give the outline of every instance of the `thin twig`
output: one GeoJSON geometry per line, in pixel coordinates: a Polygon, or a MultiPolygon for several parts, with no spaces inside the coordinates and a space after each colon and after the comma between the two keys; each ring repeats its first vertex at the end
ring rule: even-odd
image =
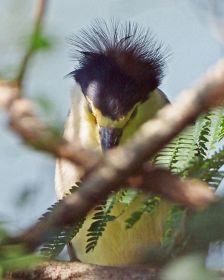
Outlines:
{"type": "Polygon", "coordinates": [[[46,11],[48,0],[37,0],[37,5],[36,3],[35,11],[34,22],[33,31],[31,35],[31,41],[26,52],[20,65],[20,67],[16,78],[16,82],[19,88],[21,88],[27,69],[29,63],[34,53],[34,47],[35,41],[37,37],[41,31],[44,15],[46,11]]]}

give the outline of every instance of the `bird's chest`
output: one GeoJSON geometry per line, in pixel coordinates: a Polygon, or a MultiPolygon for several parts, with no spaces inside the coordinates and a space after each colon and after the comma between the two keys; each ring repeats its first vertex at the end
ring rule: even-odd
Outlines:
{"type": "Polygon", "coordinates": [[[134,201],[128,206],[118,202],[113,207],[110,214],[116,218],[106,223],[106,226],[102,223],[95,230],[90,226],[97,220],[93,217],[97,213],[93,210],[86,218],[81,229],[72,242],[78,257],[82,262],[104,265],[124,265],[135,264],[143,262],[147,254],[147,248],[160,243],[163,235],[163,226],[170,208],[170,203],[163,201],[158,205],[155,212],[150,214],[145,212],[135,225],[131,228],[127,229],[127,219],[135,212],[140,210],[142,203],[146,198],[144,194],[138,194],[134,201]],[[91,243],[95,240],[98,242],[95,245],[91,247],[91,243]],[[99,231],[103,231],[100,234],[99,231]]]}

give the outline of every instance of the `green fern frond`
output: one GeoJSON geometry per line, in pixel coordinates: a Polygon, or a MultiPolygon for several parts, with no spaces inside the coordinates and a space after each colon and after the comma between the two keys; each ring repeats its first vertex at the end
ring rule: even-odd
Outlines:
{"type": "MultiPolygon", "coordinates": [[[[64,198],[59,200],[49,207],[48,207],[46,212],[42,214],[42,215],[39,219],[39,221],[41,221],[45,219],[52,211],[58,207],[60,207],[61,203],[62,205],[63,203],[64,198]]],[[[65,197],[70,194],[75,192],[79,187],[79,183],[71,187],[67,194],[66,193],[65,197]]]]}
{"type": "Polygon", "coordinates": [[[134,189],[123,189],[117,193],[118,201],[123,204],[127,205],[127,206],[131,204],[129,203],[132,203],[139,194],[139,191],[138,191],[134,189]]]}
{"type": "Polygon", "coordinates": [[[176,154],[176,161],[173,167],[173,170],[175,170],[175,173],[178,174],[183,177],[186,177],[187,175],[186,171],[188,168],[194,161],[197,156],[198,151],[197,148],[197,139],[195,131],[196,128],[194,126],[190,126],[181,133],[179,137],[179,145],[176,154]]]}
{"type": "Polygon", "coordinates": [[[176,243],[178,237],[180,237],[182,232],[183,232],[184,218],[186,214],[186,210],[181,208],[177,206],[175,206],[171,208],[168,214],[168,217],[165,224],[164,234],[162,240],[162,247],[167,249],[170,250],[173,248],[176,243]]]}
{"type": "Polygon", "coordinates": [[[53,258],[60,254],[63,249],[65,246],[67,244],[77,235],[82,226],[84,222],[84,219],[73,226],[62,227],[64,228],[60,230],[55,232],[53,236],[51,237],[47,243],[44,243],[40,251],[43,256],[49,258],[53,258]]]}
{"type": "Polygon", "coordinates": [[[224,172],[219,169],[224,165],[224,146],[217,151],[209,158],[205,160],[205,161],[201,163],[201,167],[200,168],[202,172],[201,175],[200,179],[206,182],[212,186],[214,187],[218,187],[224,177],[223,178],[224,172]]]}
{"type": "Polygon", "coordinates": [[[219,108],[211,112],[211,126],[210,133],[208,136],[208,140],[206,145],[207,147],[207,157],[209,157],[214,151],[217,147],[217,144],[221,141],[223,132],[222,129],[224,129],[224,124],[223,126],[224,118],[224,108],[219,108]]]}
{"type": "MultiPolygon", "coordinates": [[[[41,254],[45,257],[49,258],[53,258],[57,256],[63,249],[65,245],[69,243],[73,237],[75,237],[81,228],[85,220],[86,219],[83,219],[74,225],[69,226],[65,226],[56,230],[52,233],[50,235],[48,238],[48,241],[43,244],[40,250],[41,254]]],[[[52,212],[63,203],[63,199],[57,202],[48,208],[46,214],[45,212],[39,220],[40,222],[43,220],[52,212]]],[[[79,182],[77,185],[72,187],[69,191],[71,193],[75,192],[79,186],[79,182]]]]}
{"type": "Polygon", "coordinates": [[[220,170],[221,168],[224,164],[224,146],[221,146],[210,158],[204,159],[199,158],[197,161],[196,160],[189,170],[189,174],[191,177],[200,179],[205,182],[214,187],[218,187],[222,180],[223,179],[224,171],[220,170]]]}
{"type": "Polygon", "coordinates": [[[223,110],[223,114],[220,120],[220,129],[218,137],[218,141],[222,141],[224,138],[224,108],[223,110]]]}
{"type": "Polygon", "coordinates": [[[157,165],[167,168],[172,172],[177,174],[181,174],[182,171],[187,169],[187,168],[194,160],[197,154],[197,139],[195,136],[195,127],[191,126],[186,129],[176,138],[172,141],[155,156],[154,163],[157,165]]]}
{"type": "Polygon", "coordinates": [[[209,138],[210,133],[212,126],[212,115],[214,115],[210,112],[207,114],[202,116],[197,120],[196,125],[196,133],[198,130],[198,153],[200,157],[206,158],[208,150],[207,145],[209,138]]]}
{"type": "Polygon", "coordinates": [[[166,168],[170,170],[171,171],[173,171],[173,168],[177,160],[176,158],[179,144],[179,137],[173,140],[168,144],[155,156],[154,161],[155,164],[166,168]]]}
{"type": "Polygon", "coordinates": [[[151,197],[145,201],[140,209],[136,211],[131,214],[130,217],[125,220],[127,230],[133,227],[140,219],[144,213],[151,213],[156,210],[156,208],[159,204],[161,200],[162,199],[158,196],[154,195],[153,196],[149,196],[151,197]]]}
{"type": "Polygon", "coordinates": [[[110,214],[113,207],[116,202],[116,196],[115,194],[111,196],[108,199],[100,205],[95,208],[94,211],[95,212],[92,219],[94,220],[92,224],[90,226],[88,230],[87,239],[86,249],[86,253],[93,251],[99,239],[102,235],[105,229],[108,222],[113,221],[116,217],[110,214]]]}

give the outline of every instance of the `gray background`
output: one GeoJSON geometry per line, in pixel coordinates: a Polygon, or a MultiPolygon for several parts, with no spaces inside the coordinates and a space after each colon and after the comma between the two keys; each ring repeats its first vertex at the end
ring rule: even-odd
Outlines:
{"type": "MultiPolygon", "coordinates": [[[[37,55],[33,61],[26,82],[26,94],[34,100],[39,96],[49,99],[54,105],[47,120],[60,122],[65,119],[69,106],[70,92],[73,82],[63,77],[71,70],[73,65],[69,55],[69,47],[65,39],[82,27],[88,25],[93,18],[100,17],[107,19],[113,17],[123,20],[133,20],[145,27],[149,27],[159,40],[163,41],[172,53],[168,61],[167,74],[161,87],[172,101],[181,90],[192,85],[201,75],[223,55],[223,31],[223,17],[224,10],[223,1],[203,0],[194,1],[187,0],[81,0],[74,1],[70,0],[58,1],[50,1],[46,21],[46,33],[53,38],[54,46],[52,50],[37,55]]],[[[0,112],[0,202],[0,220],[7,220],[9,228],[17,232],[37,219],[55,199],[54,188],[54,159],[43,154],[35,152],[24,146],[19,138],[7,128],[7,117],[4,113],[0,112]]],[[[22,0],[0,0],[0,73],[6,74],[14,72],[23,53],[27,34],[30,32],[34,1],[22,0]]],[[[219,255],[215,261],[217,266],[224,263],[223,254],[219,255]]]]}

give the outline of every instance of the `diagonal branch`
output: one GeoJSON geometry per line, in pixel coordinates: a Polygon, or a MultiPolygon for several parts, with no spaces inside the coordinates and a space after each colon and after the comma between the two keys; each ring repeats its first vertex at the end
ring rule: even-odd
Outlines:
{"type": "Polygon", "coordinates": [[[98,204],[108,196],[112,191],[116,191],[121,188],[121,184],[147,192],[153,192],[173,201],[194,209],[200,209],[215,201],[216,199],[212,191],[208,187],[207,185],[197,181],[193,182],[190,180],[183,181],[177,176],[170,173],[170,171],[165,169],[146,164],[143,167],[136,176],[133,176],[119,182],[115,183],[108,188],[107,186],[101,188],[93,187],[93,189],[82,187],[73,194],[63,199],[57,206],[54,211],[47,216],[20,236],[10,241],[11,243],[24,242],[29,250],[33,250],[49,237],[51,232],[57,229],[77,221],[91,210],[93,206],[98,204]]]}
{"type": "Polygon", "coordinates": [[[36,149],[46,152],[56,157],[66,159],[75,164],[82,167],[84,170],[88,170],[98,162],[99,156],[97,158],[95,153],[92,151],[85,150],[75,143],[70,143],[63,138],[56,135],[52,129],[46,125],[35,115],[33,106],[32,102],[24,98],[17,98],[19,89],[17,85],[13,83],[0,81],[0,106],[7,111],[9,118],[9,122],[10,126],[23,140],[26,144],[30,145],[36,149]]]}
{"type": "Polygon", "coordinates": [[[172,174],[169,170],[153,166],[149,164],[144,164],[139,175],[135,177],[128,178],[127,182],[130,187],[135,187],[146,192],[150,191],[160,195],[172,201],[183,205],[189,208],[196,209],[202,209],[210,203],[215,201],[216,199],[214,194],[207,184],[195,179],[182,180],[176,175],[172,174]]]}

